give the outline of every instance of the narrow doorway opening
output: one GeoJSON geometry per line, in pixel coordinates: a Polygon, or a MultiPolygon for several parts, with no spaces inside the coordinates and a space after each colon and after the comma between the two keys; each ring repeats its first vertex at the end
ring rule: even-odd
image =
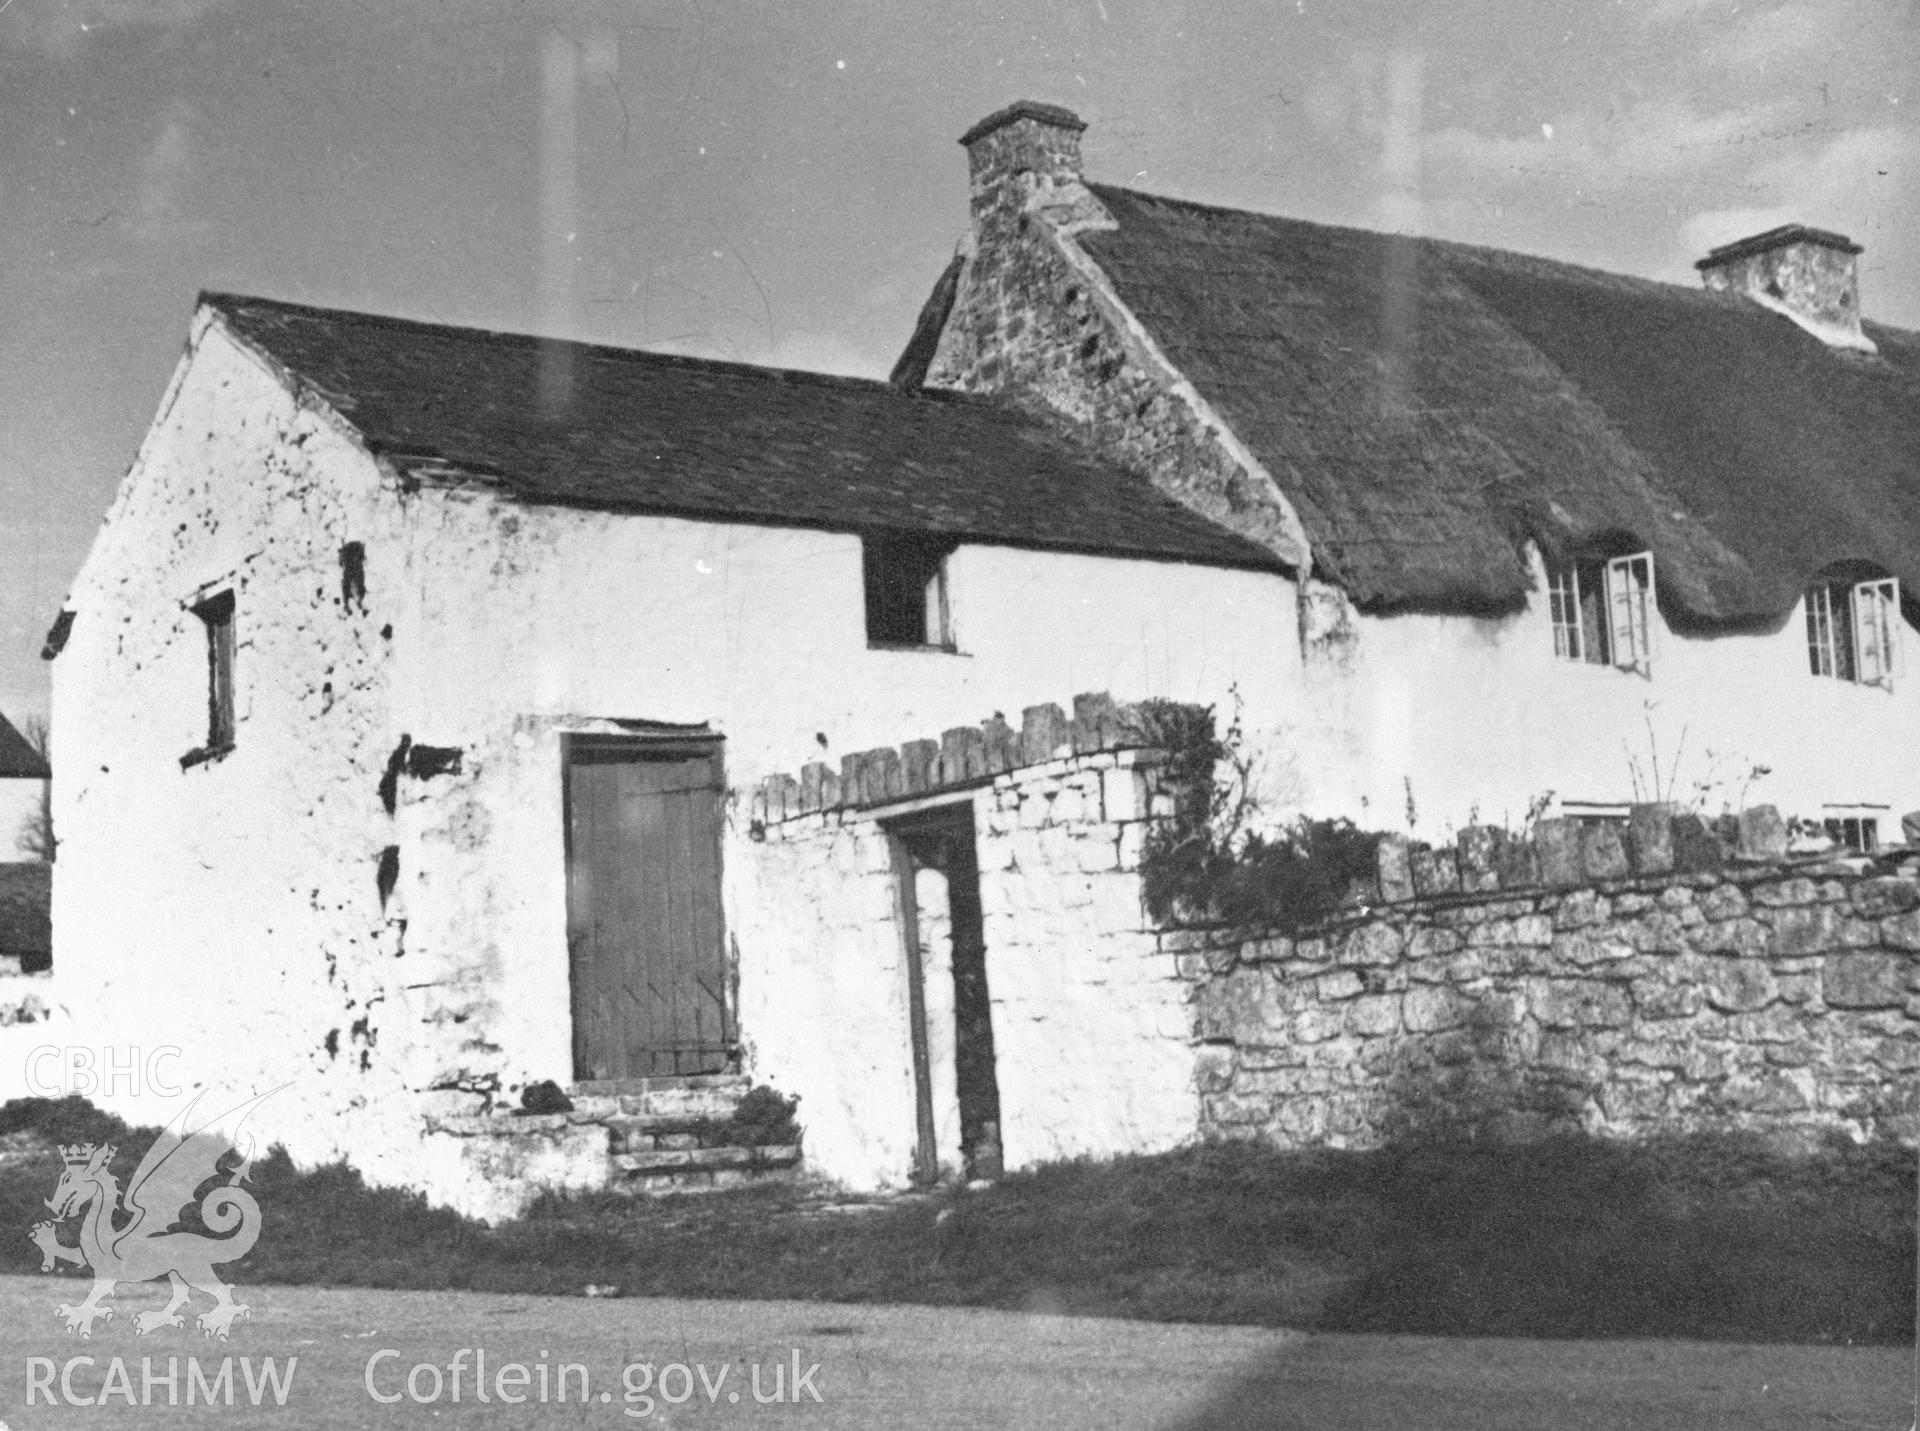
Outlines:
{"type": "Polygon", "coordinates": [[[903,938],[906,942],[919,1129],[915,1176],[931,1182],[944,1170],[968,1178],[1000,1176],[1002,1165],[1001,1121],[976,841],[970,802],[962,802],[885,822],[893,850],[903,938]]]}

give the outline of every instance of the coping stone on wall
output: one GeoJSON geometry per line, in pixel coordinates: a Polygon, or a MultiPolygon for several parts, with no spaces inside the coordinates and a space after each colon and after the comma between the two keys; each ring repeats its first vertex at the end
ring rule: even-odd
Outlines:
{"type": "Polygon", "coordinates": [[[1111,761],[1113,751],[1148,749],[1147,724],[1135,706],[1118,703],[1107,692],[1076,694],[1072,719],[1055,703],[1024,707],[1018,732],[998,711],[975,727],[956,727],[943,732],[939,741],[916,738],[897,747],[880,747],[843,756],[838,772],[820,761],[804,766],[798,779],[785,774],[767,776],[753,792],[751,806],[756,822],[772,823],[979,784],[1017,770],[1090,755],[1111,761]]]}
{"type": "Polygon", "coordinates": [[[1385,903],[1398,903],[1414,898],[1416,893],[1411,869],[1410,846],[1406,837],[1395,834],[1389,834],[1381,838],[1376,850],[1376,864],[1380,900],[1385,903]]]}
{"type": "Polygon", "coordinates": [[[1629,812],[1629,845],[1634,873],[1644,875],[1666,874],[1674,868],[1672,822],[1679,809],[1669,801],[1635,804],[1629,812]]]}
{"type": "Polygon", "coordinates": [[[916,740],[904,743],[900,748],[900,758],[905,792],[909,795],[924,794],[936,788],[934,772],[940,749],[939,743],[929,740],[916,740]]]}
{"type": "MultiPolygon", "coordinates": [[[[1632,806],[1625,822],[1586,823],[1572,818],[1543,819],[1521,834],[1496,827],[1469,826],[1451,845],[1430,848],[1398,834],[1382,835],[1376,848],[1374,882],[1361,903],[1391,905],[1413,900],[1443,899],[1450,901],[1507,890],[1566,889],[1678,874],[1715,874],[1733,864],[1752,870],[1788,864],[1799,870],[1812,870],[1806,858],[1789,854],[1785,823],[1774,806],[1762,805],[1709,821],[1667,802],[1648,802],[1632,806]]],[[[1814,864],[1835,858],[1831,852],[1813,857],[1814,864]]]]}
{"type": "Polygon", "coordinates": [[[1496,890],[1500,887],[1499,868],[1499,847],[1506,833],[1497,827],[1471,826],[1460,833],[1458,844],[1458,865],[1461,889],[1466,892],[1480,892],[1496,890]]]}

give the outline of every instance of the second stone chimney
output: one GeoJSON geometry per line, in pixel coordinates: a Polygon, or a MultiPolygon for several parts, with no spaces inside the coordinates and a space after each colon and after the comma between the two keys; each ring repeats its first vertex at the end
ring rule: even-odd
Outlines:
{"type": "Polygon", "coordinates": [[[1871,352],[1877,349],[1860,327],[1857,257],[1863,249],[1844,235],[1795,224],[1781,227],[1713,249],[1696,264],[1708,289],[1735,291],[1787,317],[1829,345],[1871,352]]]}
{"type": "Polygon", "coordinates": [[[1087,126],[1075,113],[1061,106],[1024,99],[1004,107],[973,125],[960,139],[969,156],[972,205],[976,220],[1017,194],[1020,203],[1040,188],[1079,182],[1081,178],[1080,136],[1087,126]]]}

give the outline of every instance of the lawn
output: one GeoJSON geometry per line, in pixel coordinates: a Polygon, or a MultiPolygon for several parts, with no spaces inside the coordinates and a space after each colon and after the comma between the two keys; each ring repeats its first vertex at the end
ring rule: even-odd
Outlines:
{"type": "MultiPolygon", "coordinates": [[[[1149,1320],[1500,1337],[1677,1337],[1748,1341],[1903,1344],[1914,1335],[1915,1155],[1891,1146],[1836,1145],[1812,1157],[1784,1158],[1734,1138],[1692,1138],[1629,1146],[1563,1137],[1526,1145],[1424,1142],[1372,1152],[1287,1153],[1235,1144],[1043,1167],[974,1191],[863,1205],[788,1186],[651,1201],[612,1196],[544,1199],[523,1219],[491,1229],[397,1192],[369,1190],[341,1166],[298,1173],[280,1151],[256,1164],[253,1181],[269,1222],[255,1250],[227,1271],[235,1282],[582,1294],[589,1286],[635,1295],[888,1302],[1032,1309],[1149,1320]]],[[[39,1256],[26,1237],[61,1169],[55,1143],[111,1137],[122,1148],[115,1169],[130,1170],[154,1130],[130,1130],[72,1099],[13,1102],[0,1111],[0,1223],[22,1234],[0,1240],[0,1271],[35,1271],[39,1256]]]]}

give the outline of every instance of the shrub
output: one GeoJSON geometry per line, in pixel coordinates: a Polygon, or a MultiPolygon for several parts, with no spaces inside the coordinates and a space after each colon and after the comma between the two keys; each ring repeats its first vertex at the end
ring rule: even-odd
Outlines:
{"type": "Polygon", "coordinates": [[[1292,929],[1318,922],[1341,909],[1355,885],[1372,879],[1380,835],[1360,830],[1348,820],[1301,818],[1270,833],[1248,828],[1258,806],[1250,790],[1251,761],[1245,756],[1238,717],[1223,737],[1217,733],[1213,708],[1151,700],[1140,707],[1145,737],[1167,755],[1161,778],[1175,801],[1174,813],[1150,830],[1142,860],[1144,894],[1150,914],[1160,922],[1184,918],[1218,920],[1241,926],[1292,929]]]}
{"type": "Polygon", "coordinates": [[[802,1133],[796,1119],[798,1096],[783,1096],[768,1085],[760,1085],[753,1088],[743,1097],[724,1127],[727,1142],[735,1146],[754,1147],[780,1146],[798,1144],[802,1133]]]}

